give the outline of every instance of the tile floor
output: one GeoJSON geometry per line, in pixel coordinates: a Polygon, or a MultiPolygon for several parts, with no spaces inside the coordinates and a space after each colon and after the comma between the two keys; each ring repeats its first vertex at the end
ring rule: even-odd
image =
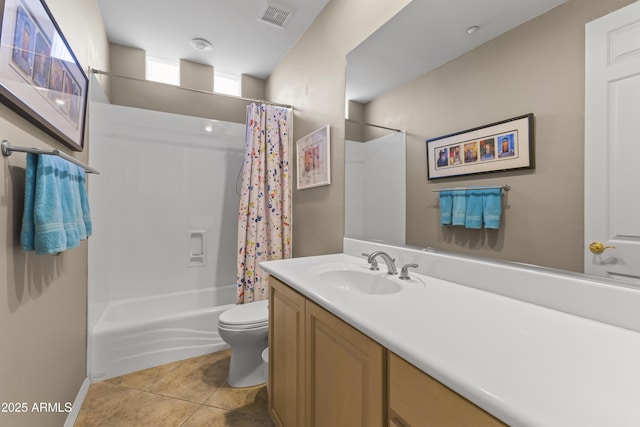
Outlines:
{"type": "Polygon", "coordinates": [[[75,427],[205,427],[269,427],[274,425],[267,414],[267,394],[265,385],[245,388],[231,388],[226,382],[230,357],[230,350],[225,350],[220,352],[167,364],[92,384],[85,399],[76,421],[75,427]]]}

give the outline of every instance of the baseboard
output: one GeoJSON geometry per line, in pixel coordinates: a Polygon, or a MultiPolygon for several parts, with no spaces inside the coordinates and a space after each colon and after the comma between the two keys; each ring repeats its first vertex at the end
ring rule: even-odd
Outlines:
{"type": "Polygon", "coordinates": [[[73,427],[88,391],[91,384],[90,378],[86,377],[81,386],[72,407],[72,409],[69,413],[65,422],[64,427],[73,427]]]}

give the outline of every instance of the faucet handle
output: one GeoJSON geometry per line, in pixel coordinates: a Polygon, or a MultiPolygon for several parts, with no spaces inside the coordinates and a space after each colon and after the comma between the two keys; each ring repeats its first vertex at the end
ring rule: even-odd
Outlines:
{"type": "Polygon", "coordinates": [[[378,264],[376,259],[369,261],[371,254],[367,253],[361,253],[362,256],[367,257],[368,262],[370,262],[370,270],[376,271],[379,270],[378,264]]]}
{"type": "Polygon", "coordinates": [[[399,278],[400,279],[405,280],[409,280],[410,278],[408,271],[409,268],[417,268],[420,266],[417,264],[406,264],[401,268],[401,272],[399,278]]]}

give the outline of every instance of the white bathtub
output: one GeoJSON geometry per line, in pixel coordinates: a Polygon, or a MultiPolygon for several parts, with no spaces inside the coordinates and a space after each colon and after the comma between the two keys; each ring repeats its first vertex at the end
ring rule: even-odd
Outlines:
{"type": "Polygon", "coordinates": [[[171,362],[218,351],[229,347],[218,335],[217,325],[220,314],[234,305],[235,297],[235,284],[192,291],[165,294],[151,297],[126,299],[109,302],[95,325],[89,338],[90,375],[93,380],[102,380],[171,362]]]}

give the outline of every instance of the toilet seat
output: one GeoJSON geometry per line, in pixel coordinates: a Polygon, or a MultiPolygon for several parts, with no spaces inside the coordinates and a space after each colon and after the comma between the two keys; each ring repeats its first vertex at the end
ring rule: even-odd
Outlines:
{"type": "Polygon", "coordinates": [[[230,325],[223,323],[219,322],[218,325],[219,328],[231,331],[257,330],[263,328],[268,328],[268,321],[266,322],[253,324],[243,325],[242,324],[238,325],[230,325]]]}
{"type": "Polygon", "coordinates": [[[219,326],[232,330],[241,330],[256,329],[268,326],[268,300],[258,301],[237,306],[222,313],[219,318],[219,326]]]}

